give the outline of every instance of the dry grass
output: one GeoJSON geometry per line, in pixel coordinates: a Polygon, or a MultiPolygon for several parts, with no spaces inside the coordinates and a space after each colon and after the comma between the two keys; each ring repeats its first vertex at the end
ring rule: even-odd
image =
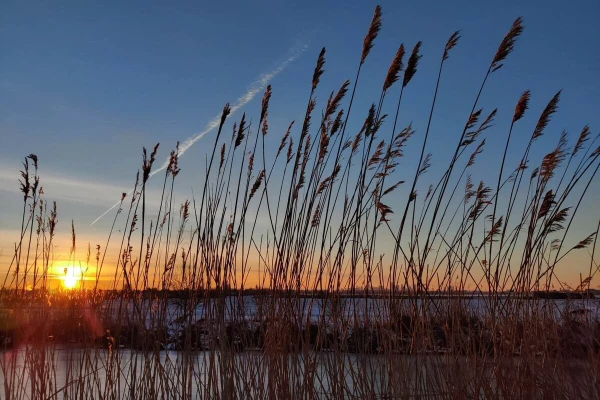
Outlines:
{"type": "MultiPolygon", "coordinates": [[[[381,9],[377,7],[364,41],[354,82],[345,81],[337,92],[332,92],[319,118],[315,94],[325,70],[325,48],[318,56],[306,110],[299,132],[291,122],[274,156],[267,152],[269,104],[278,94],[269,86],[264,94],[257,126],[245,115],[229,128],[230,105],[225,106],[198,198],[182,203],[178,213],[172,197],[178,169],[178,146],[171,152],[156,219],[147,217],[146,188],[159,147],[143,152],[143,164],[130,200],[124,193],[105,245],[95,247],[96,284],[69,293],[47,291],[58,215],[55,203],[51,208],[40,187],[35,154],[25,158],[22,175],[23,211],[21,234],[0,297],[4,314],[0,316],[2,398],[312,398],[600,398],[600,323],[580,308],[596,304],[589,297],[590,284],[599,268],[594,258],[598,230],[572,247],[569,233],[573,220],[600,166],[598,140],[586,126],[571,150],[565,133],[542,160],[533,160],[531,150],[543,136],[559,101],[559,93],[548,102],[524,150],[511,145],[513,130],[525,131],[522,120],[529,108],[529,90],[518,99],[493,186],[471,180],[470,172],[485,148],[485,136],[497,112],[484,112],[479,103],[486,84],[507,60],[524,28],[517,18],[495,53],[455,145],[450,163],[439,178],[428,176],[432,157],[426,150],[444,66],[461,37],[453,32],[443,50],[427,126],[413,175],[397,167],[416,134],[411,126],[397,128],[403,96],[419,66],[421,41],[415,45],[405,65],[403,44],[399,47],[383,82],[380,98],[367,112],[362,126],[347,126],[362,70],[381,28],[381,9]],[[575,293],[580,299],[546,299],[555,283],[557,266],[571,251],[590,251],[590,271],[575,293]],[[119,249],[112,291],[97,288],[109,245],[119,249]],[[381,110],[400,81],[393,124],[381,110]],[[507,165],[508,151],[523,154],[518,165],[507,165]],[[259,275],[259,289],[247,287],[249,274],[259,275]],[[381,237],[393,237],[393,250],[381,247],[381,237]],[[425,178],[431,179],[424,197],[417,193],[425,178]],[[123,236],[115,239],[117,223],[123,236]]],[[[76,261],[74,227],[71,258],[76,261]]],[[[88,247],[87,264],[95,261],[88,247]]]]}

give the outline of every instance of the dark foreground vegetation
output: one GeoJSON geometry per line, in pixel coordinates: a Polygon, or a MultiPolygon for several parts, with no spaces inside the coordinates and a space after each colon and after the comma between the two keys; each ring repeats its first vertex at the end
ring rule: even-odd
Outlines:
{"type": "MultiPolygon", "coordinates": [[[[318,55],[303,120],[280,133],[269,130],[270,85],[265,90],[259,115],[229,124],[230,105],[224,107],[198,193],[179,207],[173,204],[173,190],[178,173],[179,145],[172,151],[163,177],[159,209],[149,217],[146,190],[160,146],[144,152],[131,197],[124,193],[105,244],[89,249],[85,265],[94,265],[95,279],[70,292],[48,292],[59,208],[45,199],[38,175],[38,156],[26,156],[22,170],[23,217],[14,255],[0,293],[1,397],[9,399],[42,398],[310,398],[600,398],[600,326],[591,288],[599,268],[595,256],[598,229],[585,237],[572,238],[574,219],[600,168],[598,137],[586,126],[573,138],[546,132],[561,99],[559,91],[533,120],[529,118],[530,91],[516,94],[502,151],[489,153],[499,164],[490,182],[473,182],[474,169],[497,114],[495,109],[484,111],[479,102],[488,82],[497,78],[524,28],[517,18],[496,50],[460,132],[444,136],[450,150],[449,164],[439,177],[431,176],[428,142],[443,70],[461,36],[454,32],[443,48],[427,126],[419,133],[399,115],[420,61],[420,41],[407,51],[400,45],[383,80],[381,93],[369,109],[356,109],[355,96],[360,95],[361,73],[381,28],[381,10],[377,6],[358,58],[356,78],[342,83],[316,111],[325,62],[325,48],[318,55]],[[590,266],[576,287],[567,290],[557,276],[567,257],[578,251],[590,266]],[[114,290],[100,291],[99,278],[113,274],[114,290]],[[408,146],[420,157],[415,165],[407,165],[403,156],[408,146]],[[258,277],[260,290],[248,293],[250,275],[258,277]],[[530,138],[523,148],[514,144],[515,134],[530,138]],[[108,247],[119,250],[114,260],[105,260],[108,247]],[[362,123],[352,124],[351,113],[360,113],[362,123]],[[520,161],[512,166],[507,153],[519,155],[520,161]],[[555,286],[568,295],[565,300],[552,292],[555,286]],[[550,143],[544,157],[535,158],[550,143]]],[[[77,262],[74,224],[70,260],[77,262]]]]}
{"type": "MultiPolygon", "coordinates": [[[[402,354],[445,353],[488,356],[519,355],[524,352],[534,355],[549,355],[570,358],[579,358],[600,352],[600,302],[590,300],[581,302],[571,301],[559,305],[552,301],[540,302],[528,300],[537,307],[554,309],[545,321],[516,318],[511,321],[504,321],[493,333],[491,323],[484,312],[481,316],[468,303],[476,301],[469,297],[431,301],[432,307],[420,317],[404,311],[381,318],[376,316],[377,309],[390,309],[382,298],[369,302],[368,317],[353,319],[351,310],[357,308],[361,314],[367,298],[344,298],[336,296],[334,300],[316,303],[312,318],[269,318],[260,309],[273,300],[271,296],[242,294],[223,297],[227,307],[245,306],[251,310],[231,312],[223,323],[209,317],[210,312],[199,304],[193,318],[185,314],[185,303],[191,300],[177,291],[170,293],[163,299],[140,296],[153,307],[167,303],[168,317],[161,321],[150,318],[143,323],[137,319],[131,303],[120,311],[118,306],[122,304],[119,292],[111,291],[110,296],[103,296],[95,305],[85,293],[56,294],[52,296],[52,305],[45,307],[32,301],[24,307],[23,297],[19,294],[12,303],[7,301],[0,320],[0,341],[4,350],[42,343],[53,344],[76,344],[82,347],[97,347],[109,350],[126,348],[144,351],[167,350],[183,350],[208,351],[215,349],[263,351],[274,331],[284,333],[278,346],[283,352],[324,351],[375,354],[390,352],[402,354]],[[320,314],[329,312],[336,307],[334,302],[339,302],[340,319],[345,322],[343,328],[336,327],[331,315],[319,320],[320,314]],[[526,337],[524,333],[533,330],[553,332],[546,337],[526,337]]],[[[303,315],[317,297],[294,297],[298,304],[295,316],[303,315]]],[[[217,307],[220,297],[210,297],[207,304],[217,307]]],[[[478,298],[476,303],[483,303],[485,299],[478,298]]]]}

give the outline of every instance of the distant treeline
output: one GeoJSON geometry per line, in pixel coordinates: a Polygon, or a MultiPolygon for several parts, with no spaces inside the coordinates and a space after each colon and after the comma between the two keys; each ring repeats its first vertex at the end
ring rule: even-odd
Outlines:
{"type": "Polygon", "coordinates": [[[536,291],[532,292],[531,296],[532,298],[547,299],[596,299],[594,291],[590,290],[584,291],[576,291],[578,292],[570,291],[536,291]]]}
{"type": "MultiPolygon", "coordinates": [[[[391,298],[404,298],[409,299],[415,297],[406,292],[392,295],[389,291],[360,290],[335,292],[322,290],[312,291],[276,290],[264,288],[238,289],[233,288],[201,290],[186,289],[176,290],[165,290],[151,288],[131,291],[119,289],[101,290],[85,290],[67,291],[63,290],[53,291],[44,290],[26,291],[2,289],[2,294],[11,298],[17,297],[21,299],[37,299],[48,296],[56,297],[85,298],[95,293],[95,298],[134,297],[148,299],[160,298],[165,299],[214,298],[226,296],[286,297],[290,296],[299,297],[324,298],[334,296],[340,298],[391,298]]],[[[525,294],[526,297],[534,299],[595,299],[598,294],[596,290],[586,290],[582,291],[535,291],[525,294]]],[[[459,298],[466,299],[486,296],[487,292],[462,292],[430,291],[428,296],[436,298],[459,298]]],[[[519,294],[512,292],[500,292],[498,296],[513,296],[519,294]]]]}

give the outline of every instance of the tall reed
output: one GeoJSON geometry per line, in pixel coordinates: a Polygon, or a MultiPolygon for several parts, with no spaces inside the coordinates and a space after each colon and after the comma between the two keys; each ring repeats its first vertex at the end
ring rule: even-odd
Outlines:
{"type": "MultiPolygon", "coordinates": [[[[354,81],[346,80],[328,97],[319,116],[317,97],[326,66],[325,48],[318,55],[301,125],[292,121],[279,139],[269,126],[269,105],[280,96],[269,84],[263,96],[257,125],[245,114],[231,125],[231,108],[225,104],[198,195],[180,205],[178,217],[174,196],[178,167],[179,145],[171,152],[163,180],[156,219],[148,216],[147,187],[159,146],[143,155],[130,200],[124,193],[104,245],[96,244],[94,284],[71,291],[52,291],[53,245],[58,219],[56,202],[49,210],[37,173],[37,156],[26,156],[22,173],[23,210],[20,234],[0,295],[3,311],[0,333],[4,348],[0,363],[3,398],[438,398],[595,398],[600,396],[600,323],[593,313],[599,306],[589,290],[598,270],[595,253],[598,228],[585,238],[571,238],[572,225],[600,167],[598,139],[586,125],[570,150],[566,132],[546,155],[536,161],[532,149],[548,137],[548,126],[559,105],[560,91],[543,110],[524,150],[516,147],[513,135],[526,133],[531,92],[527,90],[518,98],[503,148],[492,183],[473,182],[471,174],[485,148],[486,135],[496,118],[496,109],[484,112],[480,96],[510,57],[524,26],[517,18],[493,55],[461,131],[457,132],[450,162],[438,177],[432,177],[430,145],[439,92],[443,88],[444,68],[460,39],[459,31],[451,34],[442,51],[424,133],[403,122],[400,111],[421,58],[421,42],[416,43],[407,59],[401,43],[386,74],[379,97],[368,110],[356,110],[355,99],[361,92],[361,73],[382,27],[382,10],[376,7],[358,58],[354,81]],[[589,251],[589,271],[566,300],[552,298],[554,284],[564,287],[557,276],[568,253],[589,251]],[[411,172],[403,158],[408,145],[414,146],[419,161],[411,172]],[[111,290],[99,285],[109,266],[115,266],[111,290]],[[363,114],[364,123],[351,127],[350,112],[363,114]],[[393,124],[384,111],[391,100],[395,110],[393,124]],[[522,154],[518,165],[510,165],[509,153],[522,154]],[[391,248],[381,245],[386,238],[393,238],[391,248]],[[270,143],[280,143],[273,155],[270,143]],[[109,261],[109,248],[118,255],[109,261]]],[[[76,261],[75,228],[72,224],[72,259],[76,261]]]]}

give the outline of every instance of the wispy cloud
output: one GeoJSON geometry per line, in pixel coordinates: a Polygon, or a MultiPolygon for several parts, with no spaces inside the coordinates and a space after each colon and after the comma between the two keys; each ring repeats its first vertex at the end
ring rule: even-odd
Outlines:
{"type": "MultiPolygon", "coordinates": [[[[307,43],[292,47],[289,52],[289,56],[285,60],[281,62],[273,69],[263,74],[255,81],[250,85],[248,89],[243,95],[239,97],[231,107],[230,116],[254,99],[256,95],[263,91],[269,82],[280,73],[291,63],[298,59],[303,52],[307,50],[308,45],[307,43]]],[[[212,131],[217,128],[220,122],[221,112],[207,123],[203,130],[186,139],[180,146],[179,151],[179,158],[199,140],[212,131]]],[[[110,208],[91,223],[93,225],[121,203],[117,202],[110,208]]],[[[169,163],[169,159],[167,159],[160,168],[153,171],[150,175],[151,177],[167,168],[169,163]]]]}
{"type": "MultiPolygon", "coordinates": [[[[41,184],[48,198],[65,200],[100,206],[106,204],[106,201],[111,201],[121,193],[127,190],[125,187],[88,181],[71,177],[44,169],[39,174],[41,184]]],[[[4,166],[0,165],[0,188],[9,192],[20,193],[19,188],[18,179],[20,175],[17,168],[4,166]]]]}
{"type": "MultiPolygon", "coordinates": [[[[262,74],[259,79],[252,83],[246,93],[238,98],[235,103],[231,106],[231,115],[254,99],[256,95],[263,91],[267,85],[272,79],[283,71],[288,65],[294,61],[309,47],[306,44],[290,49],[291,55],[274,69],[269,72],[262,74]]],[[[179,156],[182,155],[200,139],[218,127],[221,117],[221,113],[219,113],[206,125],[202,131],[189,138],[180,145],[179,156]]],[[[161,167],[151,173],[152,176],[166,169],[169,163],[169,158],[161,167]]]]}

